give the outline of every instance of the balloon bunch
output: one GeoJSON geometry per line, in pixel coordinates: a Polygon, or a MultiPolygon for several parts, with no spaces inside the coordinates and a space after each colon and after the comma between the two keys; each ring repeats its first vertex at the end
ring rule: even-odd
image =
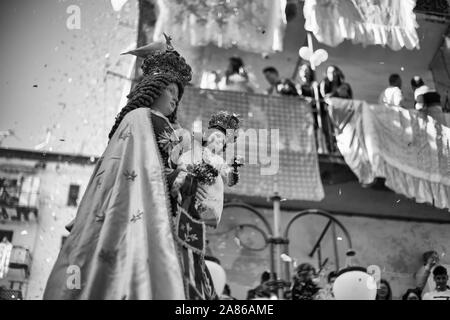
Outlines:
{"type": "Polygon", "coordinates": [[[299,54],[301,58],[309,62],[316,67],[320,66],[323,63],[327,61],[329,56],[326,50],[322,49],[318,49],[317,51],[313,51],[310,47],[303,47],[299,49],[299,54]]]}

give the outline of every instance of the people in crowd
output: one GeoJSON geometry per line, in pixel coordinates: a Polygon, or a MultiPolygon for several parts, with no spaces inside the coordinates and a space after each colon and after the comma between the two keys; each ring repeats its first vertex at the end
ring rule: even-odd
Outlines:
{"type": "Polygon", "coordinates": [[[226,70],[224,75],[218,84],[219,90],[235,91],[244,92],[249,92],[251,93],[255,91],[253,86],[250,81],[249,75],[245,69],[245,66],[243,61],[240,57],[234,56],[229,59],[229,64],[226,70]]]}
{"type": "Polygon", "coordinates": [[[321,82],[320,86],[320,90],[322,97],[327,98],[335,97],[336,98],[349,99],[353,99],[353,92],[351,86],[345,80],[345,76],[341,69],[336,66],[328,66],[325,79],[321,82]]]}
{"type": "Polygon", "coordinates": [[[391,287],[388,281],[384,279],[381,279],[379,288],[377,290],[376,300],[392,300],[392,292],[391,287]]]}
{"type": "Polygon", "coordinates": [[[272,292],[267,284],[270,280],[270,272],[265,270],[261,276],[260,284],[255,288],[248,291],[247,296],[247,300],[251,300],[259,298],[269,298],[272,296],[272,292]]]}
{"type": "Polygon", "coordinates": [[[447,283],[448,283],[448,276],[447,269],[444,267],[439,265],[434,268],[433,273],[433,278],[436,285],[436,289],[430,292],[425,293],[422,300],[450,300],[450,288],[447,283]]]}
{"type": "Polygon", "coordinates": [[[437,252],[433,250],[423,253],[422,258],[423,264],[415,274],[416,287],[420,289],[423,294],[431,290],[427,284],[430,280],[430,276],[432,271],[435,266],[439,264],[440,260],[437,252]]]}
{"type": "Polygon", "coordinates": [[[296,271],[291,292],[291,296],[292,300],[313,300],[320,289],[317,285],[314,280],[316,273],[315,268],[311,264],[307,263],[303,263],[296,268],[296,271]]]}
{"type": "Polygon", "coordinates": [[[413,93],[419,88],[425,85],[425,84],[422,78],[421,77],[416,75],[411,80],[411,86],[413,93]]]}
{"type": "Polygon", "coordinates": [[[414,109],[418,110],[422,110],[424,106],[423,97],[424,94],[428,92],[432,91],[428,86],[424,85],[422,85],[414,90],[414,100],[415,102],[414,109]]]}
{"type": "Polygon", "coordinates": [[[274,67],[270,66],[263,69],[263,73],[266,79],[270,86],[265,93],[269,95],[292,96],[298,96],[297,90],[293,82],[286,78],[280,78],[279,71],[274,67]]]}
{"type": "Polygon", "coordinates": [[[415,288],[413,289],[408,289],[402,297],[402,300],[421,300],[421,291],[419,288],[415,288]]]}
{"type": "Polygon", "coordinates": [[[220,300],[238,300],[232,296],[230,286],[227,284],[225,284],[223,292],[221,296],[220,295],[220,300]]]}
{"type": "Polygon", "coordinates": [[[314,99],[315,98],[314,87],[316,84],[316,80],[315,71],[314,71],[309,63],[305,63],[300,66],[299,71],[299,76],[301,83],[298,91],[302,97],[310,98],[314,99]]]}
{"type": "Polygon", "coordinates": [[[419,104],[416,108],[417,98],[425,92],[430,90],[425,84],[424,80],[419,76],[417,75],[411,79],[411,87],[414,97],[414,108],[416,109],[422,107],[419,104]],[[415,92],[419,89],[420,89],[417,93],[415,92]]]}
{"type": "Polygon", "coordinates": [[[389,78],[389,87],[385,89],[382,93],[379,98],[379,104],[398,107],[402,106],[403,101],[402,84],[402,80],[399,74],[392,74],[389,78]]]}
{"type": "Polygon", "coordinates": [[[325,287],[326,288],[320,289],[315,298],[315,300],[333,300],[335,299],[333,291],[333,286],[338,274],[337,272],[333,271],[328,274],[327,279],[327,283],[325,287]]]}

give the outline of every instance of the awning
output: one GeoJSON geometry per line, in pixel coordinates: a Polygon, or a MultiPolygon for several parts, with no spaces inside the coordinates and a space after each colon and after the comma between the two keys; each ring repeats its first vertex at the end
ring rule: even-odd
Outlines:
{"type": "Polygon", "coordinates": [[[387,46],[396,51],[400,50],[404,47],[411,50],[420,48],[419,38],[417,32],[418,25],[414,11],[416,0],[312,0],[305,0],[304,8],[305,24],[305,29],[313,33],[318,41],[330,46],[335,47],[347,39],[363,45],[376,45],[387,46]]]}

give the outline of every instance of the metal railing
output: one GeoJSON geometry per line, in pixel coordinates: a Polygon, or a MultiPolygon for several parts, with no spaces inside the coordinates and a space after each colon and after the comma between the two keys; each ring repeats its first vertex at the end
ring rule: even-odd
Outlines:
{"type": "Polygon", "coordinates": [[[21,246],[13,246],[10,257],[9,264],[9,271],[22,270],[23,272],[23,279],[27,279],[29,277],[31,268],[32,261],[32,257],[29,249],[26,248],[21,246]]]}

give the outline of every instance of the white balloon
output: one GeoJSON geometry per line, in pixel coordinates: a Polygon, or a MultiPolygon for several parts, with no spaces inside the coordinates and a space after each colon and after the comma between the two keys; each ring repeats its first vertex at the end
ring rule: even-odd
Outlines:
{"type": "Polygon", "coordinates": [[[218,295],[222,295],[226,282],[226,274],[223,268],[218,264],[212,261],[206,260],[205,262],[208,269],[211,275],[215,290],[217,294],[218,295]]]}
{"type": "Polygon", "coordinates": [[[309,47],[302,47],[301,49],[300,47],[299,53],[300,57],[305,60],[309,61],[311,58],[313,54],[309,47]]]}
{"type": "Polygon", "coordinates": [[[121,10],[128,0],[111,0],[111,5],[112,3],[113,10],[117,12],[121,10]]]}
{"type": "Polygon", "coordinates": [[[322,63],[328,60],[329,55],[328,55],[327,51],[323,49],[320,49],[315,52],[315,55],[317,55],[319,60],[320,60],[320,63],[322,63]]]}
{"type": "Polygon", "coordinates": [[[337,278],[334,283],[333,288],[333,292],[336,300],[375,300],[377,292],[376,285],[373,285],[374,280],[372,276],[362,271],[350,271],[344,273],[337,278]]]}
{"type": "Polygon", "coordinates": [[[320,57],[319,57],[315,54],[313,54],[310,60],[311,64],[315,66],[316,67],[318,67],[322,62],[320,61],[320,57]]]}

